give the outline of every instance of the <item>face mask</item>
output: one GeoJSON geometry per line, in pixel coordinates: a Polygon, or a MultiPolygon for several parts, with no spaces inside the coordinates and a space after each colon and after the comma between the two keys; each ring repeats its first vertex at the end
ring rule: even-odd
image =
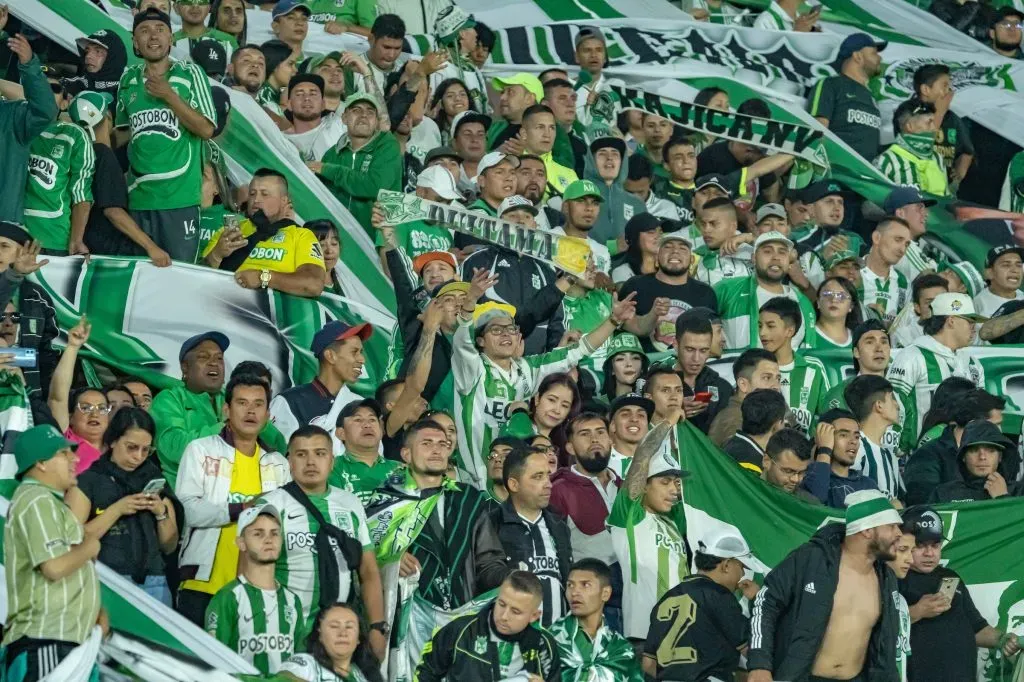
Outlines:
{"type": "Polygon", "coordinates": [[[935,142],[935,135],[933,131],[922,133],[904,133],[899,136],[898,142],[911,153],[920,158],[930,158],[933,153],[935,142]]]}
{"type": "Polygon", "coordinates": [[[610,452],[606,453],[596,454],[589,458],[578,458],[577,460],[585,471],[592,474],[597,474],[606,469],[610,460],[610,452]]]}

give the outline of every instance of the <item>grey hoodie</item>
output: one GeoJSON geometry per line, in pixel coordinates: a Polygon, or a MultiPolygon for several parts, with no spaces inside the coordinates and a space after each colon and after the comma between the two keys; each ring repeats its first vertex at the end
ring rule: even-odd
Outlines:
{"type": "MultiPolygon", "coordinates": [[[[589,233],[590,238],[607,245],[624,234],[625,224],[633,216],[647,211],[645,203],[625,190],[624,185],[628,170],[627,160],[623,159],[618,176],[610,186],[599,176],[592,153],[588,150],[585,160],[584,179],[592,180],[599,187],[604,200],[598,220],[589,233]]],[[[617,249],[609,245],[613,255],[617,249]]]]}

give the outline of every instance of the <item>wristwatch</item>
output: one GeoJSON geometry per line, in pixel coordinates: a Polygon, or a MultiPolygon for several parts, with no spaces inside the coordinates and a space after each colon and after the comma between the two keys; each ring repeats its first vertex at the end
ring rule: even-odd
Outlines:
{"type": "Polygon", "coordinates": [[[391,628],[389,624],[385,621],[379,621],[370,624],[369,628],[372,630],[376,630],[380,632],[386,636],[390,634],[391,628]]]}
{"type": "Polygon", "coordinates": [[[267,289],[271,280],[271,272],[267,269],[262,269],[260,272],[260,283],[262,289],[267,289]]]}

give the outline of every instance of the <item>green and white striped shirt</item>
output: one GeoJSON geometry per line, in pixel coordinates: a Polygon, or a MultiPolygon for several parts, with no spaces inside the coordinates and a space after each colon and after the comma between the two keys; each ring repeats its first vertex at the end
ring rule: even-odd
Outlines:
{"type": "Polygon", "coordinates": [[[366,682],[366,678],[358,667],[352,664],[348,677],[344,679],[331,670],[325,668],[310,654],[295,654],[282,665],[280,671],[288,673],[305,682],[366,682]]]}
{"type": "Polygon", "coordinates": [[[878,489],[892,499],[902,497],[905,491],[898,460],[895,438],[889,438],[896,435],[894,431],[888,430],[884,439],[889,442],[878,445],[862,433],[860,447],[857,455],[851,468],[873,479],[878,485],[878,489]]]}
{"type": "Polygon", "coordinates": [[[879,171],[895,184],[913,186],[924,192],[928,192],[944,196],[948,191],[945,185],[946,170],[942,157],[935,151],[930,158],[924,159],[918,158],[898,145],[894,144],[875,159],[874,164],[879,171]],[[935,181],[941,179],[941,183],[935,181]]]}
{"type": "Polygon", "coordinates": [[[825,403],[824,399],[830,388],[824,366],[819,359],[796,354],[793,363],[780,367],[782,393],[800,428],[810,435],[814,416],[821,411],[825,403]]]}
{"type": "Polygon", "coordinates": [[[860,270],[861,284],[858,291],[863,307],[875,306],[883,312],[882,322],[888,329],[900,312],[908,303],[910,295],[910,287],[907,278],[895,268],[890,268],[887,277],[880,277],[866,265],[860,270]]]}
{"type": "MultiPolygon", "coordinates": [[[[320,593],[320,582],[315,545],[319,525],[310,513],[288,492],[280,488],[264,495],[261,499],[274,505],[281,513],[283,544],[276,568],[276,579],[300,598],[303,615],[309,620],[318,608],[320,593]]],[[[361,502],[353,494],[329,485],[327,494],[307,496],[325,519],[358,541],[365,551],[374,549],[369,537],[367,519],[361,502]]],[[[346,601],[351,595],[352,580],[345,558],[337,551],[339,571],[339,600],[346,601]]]]}
{"type": "Polygon", "coordinates": [[[206,611],[206,629],[209,634],[230,648],[257,668],[265,675],[274,674],[294,651],[304,634],[302,611],[298,596],[279,583],[276,590],[263,590],[251,584],[243,575],[219,590],[213,597],[206,611]]]}

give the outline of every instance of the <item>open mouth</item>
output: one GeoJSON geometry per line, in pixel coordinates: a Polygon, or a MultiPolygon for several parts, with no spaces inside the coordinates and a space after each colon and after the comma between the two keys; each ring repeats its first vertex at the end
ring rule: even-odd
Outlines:
{"type": "Polygon", "coordinates": [[[87,420],[87,426],[92,427],[99,427],[101,424],[100,420],[94,417],[92,417],[87,420]]]}
{"type": "Polygon", "coordinates": [[[626,431],[631,434],[639,434],[641,430],[639,426],[635,425],[629,425],[631,426],[627,426],[626,431]]]}

